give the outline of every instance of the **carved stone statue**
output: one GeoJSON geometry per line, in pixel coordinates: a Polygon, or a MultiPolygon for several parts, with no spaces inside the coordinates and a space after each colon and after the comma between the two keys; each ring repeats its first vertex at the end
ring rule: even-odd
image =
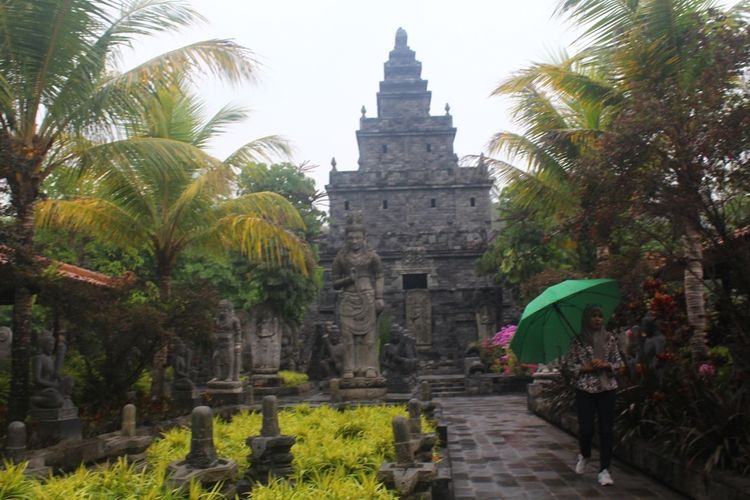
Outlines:
{"type": "Polygon", "coordinates": [[[384,374],[392,373],[394,372],[404,374],[413,373],[417,367],[417,357],[415,341],[400,325],[394,324],[391,330],[390,341],[383,346],[383,350],[381,358],[381,364],[384,374]]]}
{"type": "Polygon", "coordinates": [[[406,292],[406,328],[414,335],[418,347],[424,349],[428,349],[432,347],[432,330],[431,301],[429,291],[422,289],[413,289],[406,292]]]}
{"type": "Polygon", "coordinates": [[[55,340],[50,332],[46,331],[38,338],[39,351],[32,361],[34,390],[31,396],[30,401],[33,408],[46,409],[53,409],[60,408],[67,404],[71,406],[70,397],[73,385],[73,378],[62,375],[62,365],[66,351],[66,345],[62,336],[60,336],[55,351],[55,340]]]}
{"type": "Polygon", "coordinates": [[[280,368],[281,358],[282,320],[268,308],[260,307],[255,314],[256,327],[251,335],[250,339],[252,366],[252,370],[253,374],[277,374],[280,368]]]}
{"type": "Polygon", "coordinates": [[[323,378],[330,378],[342,376],[345,352],[339,329],[335,324],[327,325],[327,331],[322,336],[324,348],[320,363],[323,378]]]}
{"type": "Polygon", "coordinates": [[[477,339],[492,338],[497,330],[495,307],[488,301],[483,301],[478,304],[475,312],[477,328],[477,339]]]}
{"type": "Polygon", "coordinates": [[[191,353],[182,340],[176,337],[172,351],[172,360],[173,376],[172,387],[173,391],[191,391],[195,388],[190,376],[191,353]]]}
{"type": "Polygon", "coordinates": [[[381,367],[388,382],[389,389],[394,392],[410,392],[412,383],[415,381],[413,376],[417,370],[418,362],[416,342],[400,325],[394,324],[391,329],[390,341],[383,346],[381,357],[381,367]]]}
{"type": "Polygon", "coordinates": [[[214,378],[210,381],[239,381],[239,373],[241,361],[241,326],[239,320],[235,315],[232,303],[226,299],[219,302],[219,311],[216,323],[217,328],[215,349],[213,354],[214,378]]]}
{"type": "Polygon", "coordinates": [[[360,376],[371,378],[378,377],[377,335],[376,324],[377,315],[384,309],[383,293],[384,287],[384,280],[379,256],[366,245],[364,228],[360,217],[354,216],[349,218],[345,229],[346,239],[346,246],[339,251],[333,263],[332,272],[333,288],[339,290],[337,308],[342,339],[344,347],[344,364],[342,376],[345,379],[360,376]]]}

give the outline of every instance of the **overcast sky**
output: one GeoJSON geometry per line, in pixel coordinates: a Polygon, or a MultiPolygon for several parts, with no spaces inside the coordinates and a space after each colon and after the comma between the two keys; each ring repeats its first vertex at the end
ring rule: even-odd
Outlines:
{"type": "Polygon", "coordinates": [[[431,115],[443,115],[445,104],[449,102],[457,131],[454,151],[460,156],[481,153],[492,135],[501,130],[514,130],[506,101],[488,96],[497,83],[531,62],[550,60],[550,55],[569,45],[575,37],[564,20],[553,16],[558,0],[367,0],[193,0],[192,4],[208,21],[185,34],[137,45],[135,53],[125,58],[126,67],[157,53],[194,41],[211,38],[231,38],[254,51],[263,63],[257,84],[236,88],[208,81],[199,91],[214,111],[227,102],[241,103],[253,111],[247,123],[235,127],[214,145],[212,153],[222,158],[246,141],[269,134],[282,135],[294,144],[294,162],[307,161],[318,166],[313,175],[319,190],[327,184],[331,157],[336,157],[339,170],[356,170],[358,155],[355,132],[358,127],[361,105],[366,107],[369,118],[376,115],[376,93],[398,26],[408,32],[408,44],[422,63],[422,75],[432,93],[431,115]]]}

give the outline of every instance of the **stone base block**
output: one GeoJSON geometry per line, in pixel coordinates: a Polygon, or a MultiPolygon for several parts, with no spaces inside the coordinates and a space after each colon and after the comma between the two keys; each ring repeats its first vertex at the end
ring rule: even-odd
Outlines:
{"type": "Polygon", "coordinates": [[[208,388],[204,395],[207,404],[212,407],[250,404],[252,401],[252,393],[244,391],[242,387],[240,387],[229,389],[218,389],[208,388]]]}
{"type": "Polygon", "coordinates": [[[339,379],[340,392],[342,401],[375,400],[381,400],[385,398],[387,391],[386,380],[382,377],[374,377],[370,378],[364,377],[355,377],[351,378],[345,378],[339,379]]]}
{"type": "Polygon", "coordinates": [[[357,388],[341,389],[340,393],[343,401],[350,401],[371,400],[375,401],[382,400],[387,395],[387,390],[385,387],[379,388],[371,387],[369,388],[357,388]]]}
{"type": "Polygon", "coordinates": [[[297,386],[261,387],[253,387],[254,394],[260,398],[267,395],[282,396],[299,396],[308,394],[312,389],[312,384],[309,382],[297,386]]]}
{"type": "Polygon", "coordinates": [[[254,374],[250,376],[250,384],[255,388],[271,388],[282,387],[283,381],[279,375],[275,373],[273,374],[254,374]]]}
{"type": "Polygon", "coordinates": [[[378,472],[378,479],[384,483],[390,489],[395,490],[400,494],[400,498],[409,499],[427,499],[431,498],[431,487],[437,476],[437,469],[435,463],[415,463],[406,466],[402,464],[390,463],[383,464],[378,472]]]}
{"type": "Polygon", "coordinates": [[[411,394],[413,391],[416,384],[416,376],[412,374],[411,375],[394,374],[387,376],[387,388],[389,393],[406,393],[411,394]]]}
{"type": "Polygon", "coordinates": [[[203,485],[210,486],[221,481],[231,482],[237,475],[238,469],[236,462],[228,459],[218,459],[216,464],[212,467],[199,469],[188,464],[186,460],[170,463],[166,471],[169,476],[167,481],[177,487],[182,487],[194,480],[199,482],[203,485]]]}
{"type": "Polygon", "coordinates": [[[241,391],[242,387],[242,383],[240,381],[228,380],[213,380],[213,379],[207,382],[207,388],[212,390],[231,391],[241,391]]]}
{"type": "Polygon", "coordinates": [[[38,420],[33,413],[37,410],[32,410],[31,415],[32,420],[30,424],[30,442],[35,447],[44,447],[52,445],[65,440],[82,440],[82,422],[78,417],[74,418],[51,420],[38,420]]]}

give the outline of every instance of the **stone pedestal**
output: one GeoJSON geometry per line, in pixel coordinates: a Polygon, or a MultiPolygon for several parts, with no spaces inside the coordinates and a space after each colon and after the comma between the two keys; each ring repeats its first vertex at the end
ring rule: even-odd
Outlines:
{"type": "Polygon", "coordinates": [[[54,409],[32,409],[29,414],[31,421],[31,432],[30,441],[35,446],[48,446],[68,439],[78,440],[82,439],[82,423],[78,416],[78,411],[77,407],[70,405],[70,406],[54,409]]]}
{"type": "Polygon", "coordinates": [[[378,471],[378,479],[384,483],[389,489],[395,490],[399,493],[399,497],[405,499],[431,499],[431,486],[436,477],[436,465],[431,462],[416,462],[414,454],[415,446],[408,419],[398,416],[393,418],[392,424],[396,457],[396,463],[384,463],[378,471]]]}
{"type": "Polygon", "coordinates": [[[242,495],[249,492],[255,483],[266,484],[274,478],[286,478],[293,473],[292,463],[293,459],[291,448],[297,439],[293,436],[287,435],[281,435],[278,418],[278,405],[276,396],[265,396],[263,400],[262,411],[263,418],[260,436],[251,437],[246,440],[247,445],[251,448],[251,453],[248,458],[249,467],[244,477],[238,484],[238,493],[242,495]]]}
{"type": "MultiPolygon", "coordinates": [[[[238,470],[237,464],[231,460],[217,457],[213,442],[213,415],[211,409],[205,406],[200,406],[192,410],[191,419],[191,442],[190,451],[185,460],[171,463],[167,466],[168,483],[182,489],[192,481],[197,481],[209,488],[216,483],[223,481],[230,481],[236,477],[238,470]]],[[[226,483],[222,492],[226,497],[233,498],[235,494],[235,489],[233,485],[226,483]]]]}
{"type": "Polygon", "coordinates": [[[416,374],[389,373],[387,377],[387,389],[389,393],[406,394],[411,393],[416,382],[416,374]]]}
{"type": "Polygon", "coordinates": [[[367,400],[378,401],[384,399],[387,393],[386,379],[382,377],[375,377],[371,378],[363,377],[354,377],[352,378],[343,378],[339,379],[340,395],[342,401],[350,401],[367,400]]]}
{"type": "Polygon", "coordinates": [[[241,382],[235,381],[210,381],[207,385],[207,389],[205,395],[209,405],[213,407],[233,405],[242,405],[250,403],[250,397],[251,393],[247,393],[243,388],[241,382]]]}
{"type": "Polygon", "coordinates": [[[254,393],[260,397],[270,395],[281,396],[283,392],[283,381],[277,373],[269,374],[263,374],[255,373],[250,376],[250,385],[252,386],[254,393]]]}

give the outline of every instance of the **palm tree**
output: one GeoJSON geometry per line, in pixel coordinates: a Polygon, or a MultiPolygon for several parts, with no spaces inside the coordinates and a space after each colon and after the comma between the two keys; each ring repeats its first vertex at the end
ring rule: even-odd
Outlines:
{"type": "Polygon", "coordinates": [[[556,62],[532,65],[504,81],[492,92],[493,96],[510,96],[515,102],[512,112],[515,120],[523,129],[520,133],[504,131],[492,136],[488,149],[493,156],[504,155],[513,163],[491,160],[502,179],[514,185],[514,194],[520,206],[545,216],[555,215],[560,218],[576,216],[580,211],[575,194],[577,170],[581,160],[596,142],[609,128],[619,98],[601,68],[577,57],[563,56],[556,62]]]}
{"type": "MultiPolygon", "coordinates": [[[[229,250],[236,250],[257,262],[276,263],[287,262],[306,276],[308,271],[307,245],[294,231],[303,232],[306,227],[297,210],[283,196],[270,192],[252,192],[232,197],[236,167],[279,153],[288,153],[288,147],[279,137],[269,136],[247,143],[221,162],[205,154],[201,149],[228,126],[245,118],[247,114],[240,108],[226,106],[207,120],[202,120],[203,106],[195,96],[185,91],[181,82],[155,91],[141,113],[131,118],[125,125],[129,141],[156,140],[180,142],[193,149],[193,155],[166,162],[159,156],[107,156],[108,162],[99,161],[78,178],[79,193],[71,199],[46,200],[38,203],[37,218],[40,226],[63,226],[132,250],[146,249],[156,263],[154,271],[162,302],[170,299],[171,279],[178,257],[186,251],[224,257],[229,250]]],[[[161,362],[155,364],[155,396],[161,396],[161,362]]]]}
{"type": "Polygon", "coordinates": [[[120,116],[133,112],[140,104],[138,97],[150,84],[173,80],[175,74],[210,73],[234,82],[252,79],[256,65],[249,51],[228,40],[213,40],[195,43],[154,58],[126,72],[118,72],[113,64],[120,50],[129,47],[137,38],[173,31],[202,19],[189,7],[179,0],[18,0],[2,3],[0,10],[0,178],[10,187],[10,203],[14,217],[13,264],[16,274],[13,320],[12,375],[9,410],[11,419],[23,420],[28,403],[29,345],[32,298],[34,222],[36,205],[42,194],[42,183],[62,165],[77,164],[82,166],[110,155],[134,155],[168,158],[192,155],[177,141],[115,141],[120,116]]]}
{"type": "Polygon", "coordinates": [[[740,73],[748,64],[746,26],[743,20],[747,7],[741,4],[728,12],[719,12],[711,0],[638,0],[626,2],[618,0],[568,0],[561,2],[559,10],[587,28],[583,36],[589,43],[587,56],[605,61],[610,67],[625,102],[617,119],[618,137],[608,145],[613,151],[622,150],[618,161],[627,175],[649,179],[652,184],[647,195],[661,213],[670,213],[683,232],[686,262],[684,282],[688,319],[694,331],[691,346],[694,361],[702,360],[707,352],[702,246],[712,208],[718,205],[713,186],[731,169],[732,159],[744,154],[745,145],[712,136],[716,130],[726,130],[735,112],[746,113],[745,104],[736,99],[740,73]]]}

